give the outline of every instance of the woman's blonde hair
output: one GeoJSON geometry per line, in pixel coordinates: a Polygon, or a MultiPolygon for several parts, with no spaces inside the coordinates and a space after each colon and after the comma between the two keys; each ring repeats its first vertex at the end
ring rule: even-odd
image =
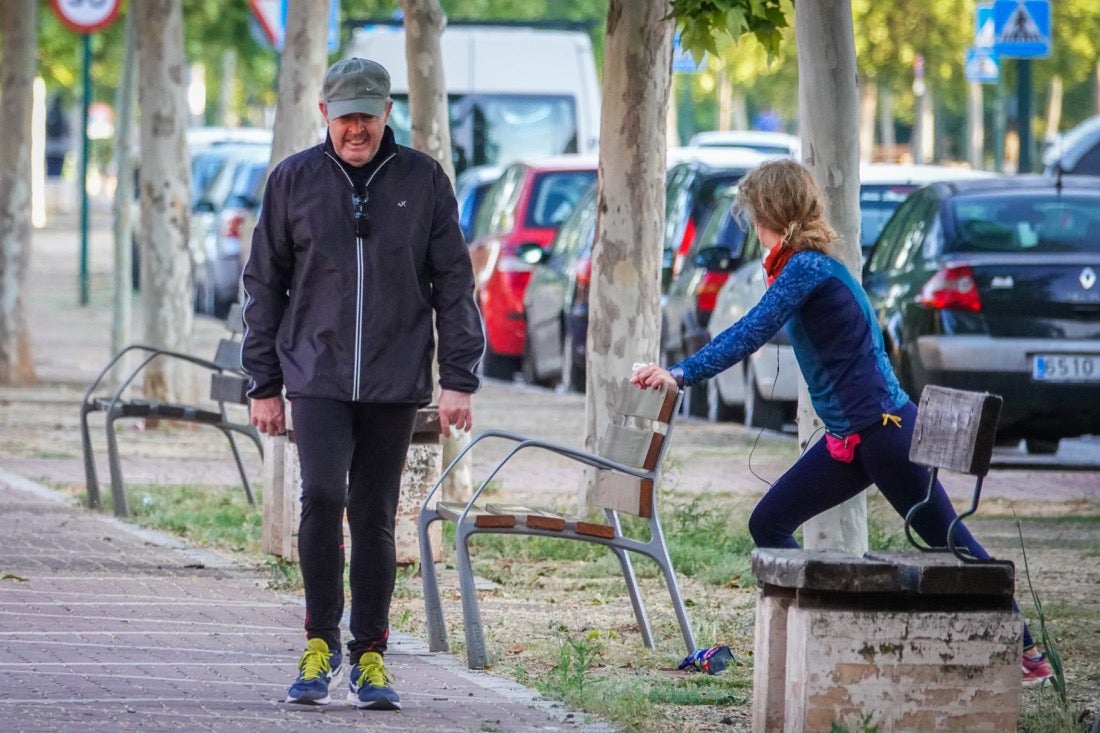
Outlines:
{"type": "Polygon", "coordinates": [[[814,250],[829,254],[838,236],[825,218],[823,198],[820,188],[807,167],[791,159],[781,159],[764,163],[739,179],[734,207],[738,215],[750,223],[758,223],[783,234],[783,244],[796,251],[814,250]]]}

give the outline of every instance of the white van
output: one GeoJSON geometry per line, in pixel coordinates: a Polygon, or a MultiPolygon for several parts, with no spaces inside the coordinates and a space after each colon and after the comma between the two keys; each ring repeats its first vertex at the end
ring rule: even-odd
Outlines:
{"type": "MultiPolygon", "coordinates": [[[[449,23],[441,37],[445,82],[449,99],[453,153],[457,173],[473,165],[504,165],[520,157],[597,152],[601,98],[590,37],[586,31],[536,26],[449,23]]],[[[364,25],[353,29],[344,56],[375,59],[389,70],[394,104],[390,122],[401,144],[411,144],[411,128],[408,109],[408,83],[404,27],[397,23],[364,25]]]]}

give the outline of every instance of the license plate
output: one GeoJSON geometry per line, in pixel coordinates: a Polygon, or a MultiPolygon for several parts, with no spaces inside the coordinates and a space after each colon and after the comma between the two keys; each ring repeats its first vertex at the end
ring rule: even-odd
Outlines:
{"type": "Polygon", "coordinates": [[[1050,354],[1052,355],[1035,355],[1032,359],[1032,378],[1037,381],[1058,382],[1089,382],[1100,381],[1100,355],[1050,354]]]}

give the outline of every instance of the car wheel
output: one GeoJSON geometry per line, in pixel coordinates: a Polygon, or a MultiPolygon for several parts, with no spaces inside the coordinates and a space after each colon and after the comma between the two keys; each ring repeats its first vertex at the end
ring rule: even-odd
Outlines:
{"type": "Polygon", "coordinates": [[[486,347],[482,370],[485,377],[507,381],[512,381],[516,372],[520,370],[520,358],[499,354],[486,347]]]}
{"type": "Polygon", "coordinates": [[[707,393],[711,380],[706,380],[705,382],[699,383],[686,388],[686,393],[684,403],[688,416],[706,418],[709,411],[707,393]]]}
{"type": "Polygon", "coordinates": [[[573,336],[567,332],[565,338],[563,347],[562,364],[563,378],[567,391],[584,394],[586,387],[586,365],[582,362],[578,363],[573,356],[576,352],[573,341],[573,336]]]}
{"type": "Polygon", "coordinates": [[[1028,438],[1024,440],[1027,453],[1035,455],[1052,455],[1056,454],[1059,446],[1059,439],[1050,439],[1028,438]]]}
{"type": "Polygon", "coordinates": [[[784,413],[782,402],[766,399],[761,393],[758,387],[755,373],[750,365],[746,377],[745,426],[753,428],[762,428],[777,431],[782,430],[784,413]]]}
{"type": "Polygon", "coordinates": [[[743,410],[728,403],[723,398],[716,379],[712,377],[707,383],[708,419],[714,422],[742,421],[744,417],[743,410]]]}
{"type": "Polygon", "coordinates": [[[525,382],[530,385],[546,387],[552,386],[551,380],[545,379],[540,379],[537,372],[535,358],[531,348],[531,340],[529,336],[525,340],[524,355],[522,359],[522,372],[525,382]]]}

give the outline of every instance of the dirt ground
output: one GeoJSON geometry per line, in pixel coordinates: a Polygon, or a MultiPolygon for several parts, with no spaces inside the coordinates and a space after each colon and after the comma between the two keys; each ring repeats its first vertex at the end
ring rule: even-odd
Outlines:
{"type": "MultiPolygon", "coordinates": [[[[481,605],[495,671],[530,684],[560,663],[561,644],[578,639],[598,650],[592,674],[652,682],[671,675],[684,650],[666,592],[657,578],[640,570],[657,641],[656,651],[645,651],[615,566],[601,562],[566,567],[523,557],[474,560],[482,577],[481,605]]],[[[1100,710],[1100,486],[1095,472],[1038,470],[1001,467],[988,476],[979,512],[968,524],[994,555],[1016,561],[1020,604],[1037,634],[1037,618],[1026,590],[1019,532],[1023,535],[1030,575],[1046,611],[1048,626],[1065,660],[1070,701],[1084,711],[1100,710]]],[[[683,504],[700,492],[734,513],[746,513],[765,486],[759,477],[776,477],[797,451],[793,436],[759,435],[738,426],[679,421],[666,474],[665,506],[683,504]]],[[[639,730],[748,731],[755,590],[747,574],[720,587],[681,577],[700,645],[729,644],[742,668],[725,683],[723,703],[711,705],[658,705],[659,716],[639,730]]],[[[0,468],[76,494],[85,491],[78,423],[79,387],[54,384],[31,389],[0,389],[0,468]]],[[[129,483],[202,483],[232,491],[238,479],[223,438],[214,431],[164,424],[152,431],[136,423],[121,428],[125,472],[129,483]]],[[[583,399],[494,382],[479,395],[479,428],[507,425],[568,444],[578,444],[583,399]]],[[[578,478],[551,458],[534,459],[501,476],[501,488],[545,501],[566,502],[574,495],[578,478]]],[[[396,629],[425,636],[419,577],[402,577],[391,614],[396,629]]],[[[457,581],[451,569],[441,576],[452,647],[457,654],[464,651],[457,581]]],[[[969,501],[972,479],[945,476],[959,507],[969,501]]],[[[870,507],[885,527],[900,528],[900,523],[873,494],[870,507]]],[[[497,454],[488,450],[479,453],[473,469],[476,476],[494,461],[497,454]]],[[[101,482],[107,481],[102,436],[95,432],[101,482]]],[[[252,475],[260,477],[260,461],[245,447],[252,475]]]]}

